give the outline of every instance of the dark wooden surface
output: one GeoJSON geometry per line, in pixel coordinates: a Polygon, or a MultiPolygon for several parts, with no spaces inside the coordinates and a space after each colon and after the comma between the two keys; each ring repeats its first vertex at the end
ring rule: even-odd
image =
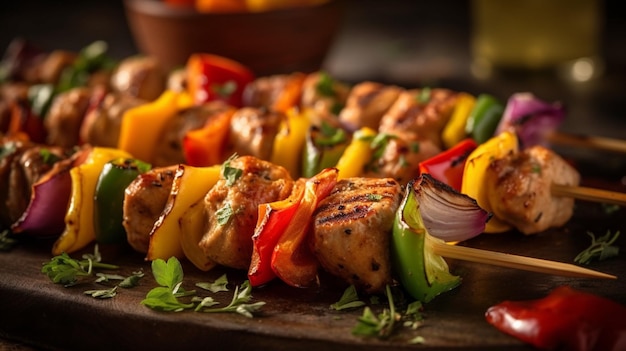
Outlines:
{"type": "MultiPolygon", "coordinates": [[[[0,336],[40,349],[81,350],[186,349],[208,344],[219,349],[294,350],[322,349],[329,350],[391,350],[502,349],[531,350],[528,346],[499,332],[485,321],[484,314],[488,307],[504,300],[520,300],[543,297],[557,286],[566,285],[626,304],[626,258],[624,254],[609,260],[593,263],[590,268],[619,276],[617,280],[581,279],[540,274],[454,260],[448,260],[452,271],[463,278],[462,285],[425,305],[423,326],[416,330],[403,329],[394,339],[382,341],[354,336],[350,333],[362,311],[335,312],[328,306],[338,300],[345,286],[340,282],[323,274],[320,289],[295,289],[278,282],[253,290],[254,300],[267,302],[258,318],[251,319],[231,314],[209,314],[192,312],[170,313],[155,312],[140,304],[148,290],[156,286],[148,264],[137,253],[104,251],[104,261],[121,265],[119,273],[127,275],[140,269],[147,273],[139,287],[121,290],[113,299],[99,300],[84,295],[83,291],[101,286],[89,284],[66,288],[52,283],[40,272],[42,264],[50,259],[50,242],[25,240],[15,250],[0,254],[0,336]],[[424,345],[411,345],[406,341],[419,334],[426,340],[424,345]]],[[[589,245],[588,229],[600,235],[609,230],[626,231],[623,219],[626,209],[610,214],[605,213],[601,204],[577,202],[575,216],[565,227],[528,237],[515,232],[499,235],[482,235],[463,244],[468,246],[572,263],[575,255],[589,245]]],[[[194,289],[194,282],[211,281],[225,272],[234,285],[246,278],[243,273],[219,268],[209,272],[202,272],[184,262],[185,289],[194,289]]],[[[586,184],[626,192],[625,186],[612,181],[588,178],[586,184]]],[[[230,293],[216,295],[222,303],[228,303],[232,289],[230,293]]],[[[623,235],[616,244],[623,249],[626,241],[623,235]]]]}
{"type": "MultiPolygon", "coordinates": [[[[488,307],[503,300],[541,297],[557,286],[565,284],[625,303],[626,235],[625,209],[607,216],[598,204],[578,203],[574,220],[563,228],[528,237],[513,233],[505,235],[482,235],[465,245],[567,262],[589,244],[588,229],[602,235],[607,229],[623,232],[617,243],[623,252],[618,258],[593,264],[591,268],[618,275],[617,281],[564,278],[450,260],[452,270],[463,277],[463,285],[427,304],[425,325],[416,331],[401,334],[401,340],[381,342],[352,336],[350,331],[361,311],[336,313],[327,307],[337,300],[343,290],[331,279],[325,279],[321,290],[296,290],[277,283],[254,292],[254,298],[268,302],[260,318],[248,319],[234,315],[213,315],[193,313],[161,314],[150,310],[138,304],[154,283],[149,273],[149,266],[136,254],[112,257],[127,273],[142,267],[148,274],[137,289],[120,291],[114,299],[101,301],[82,295],[83,287],[67,289],[53,284],[40,272],[41,264],[50,259],[48,243],[23,243],[14,251],[0,254],[0,343],[0,349],[57,349],[61,350],[132,349],[176,349],[195,348],[276,350],[341,349],[384,350],[507,349],[530,350],[527,346],[499,332],[485,322],[483,315],[488,307]],[[425,336],[426,345],[409,346],[403,341],[415,335],[425,336]]],[[[429,84],[476,93],[487,92],[504,99],[514,92],[530,91],[547,100],[561,100],[568,108],[568,118],[563,128],[567,132],[607,136],[626,139],[626,99],[623,82],[626,78],[626,53],[623,48],[626,26],[618,2],[606,2],[603,50],[606,66],[605,75],[591,82],[572,84],[541,74],[499,76],[484,80],[473,78],[469,71],[469,1],[415,2],[411,0],[354,0],[341,30],[324,66],[337,77],[350,82],[374,80],[411,87],[429,84]]],[[[44,48],[78,50],[96,39],[108,41],[113,56],[120,58],[136,53],[136,48],[125,21],[121,0],[63,1],[26,0],[0,3],[0,47],[4,49],[11,39],[22,35],[44,48]]],[[[559,148],[561,154],[574,157],[588,184],[626,192],[626,159],[623,155],[559,148]]],[[[186,264],[185,269],[188,284],[215,278],[221,271],[203,274],[186,264]]],[[[242,281],[241,273],[228,272],[232,281],[242,281]]]]}

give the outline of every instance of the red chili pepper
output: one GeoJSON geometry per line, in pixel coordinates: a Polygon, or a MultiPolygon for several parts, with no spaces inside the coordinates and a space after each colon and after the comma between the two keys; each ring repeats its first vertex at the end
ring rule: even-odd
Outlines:
{"type": "Polygon", "coordinates": [[[277,277],[271,266],[271,261],[274,250],[280,238],[287,228],[302,200],[304,193],[305,178],[300,178],[296,182],[290,196],[286,199],[270,203],[259,205],[258,210],[258,220],[255,231],[252,237],[253,245],[252,261],[248,272],[248,276],[251,286],[256,287],[267,283],[277,277]]]}
{"type": "Polygon", "coordinates": [[[223,101],[235,107],[241,107],[242,103],[242,94],[247,84],[253,81],[255,77],[252,71],[244,65],[236,61],[220,56],[209,54],[192,54],[188,60],[186,65],[187,83],[188,91],[197,105],[216,100],[223,101]]]}
{"type": "Polygon", "coordinates": [[[224,146],[228,134],[231,118],[234,113],[235,109],[229,109],[208,119],[203,128],[194,130],[188,131],[183,138],[183,153],[185,158],[186,164],[196,167],[205,167],[219,164],[225,160],[222,159],[224,146]]]}
{"type": "Polygon", "coordinates": [[[599,351],[617,351],[626,349],[626,307],[611,300],[588,293],[575,290],[567,286],[563,286],[553,290],[548,296],[540,299],[525,301],[505,301],[488,309],[486,316],[487,321],[498,329],[534,346],[544,350],[599,351]]]}
{"type": "Polygon", "coordinates": [[[271,260],[271,267],[275,274],[284,282],[295,287],[310,287],[317,281],[317,272],[319,264],[309,247],[307,240],[312,216],[319,202],[329,194],[337,182],[338,170],[334,168],[327,168],[306,181],[303,197],[297,209],[290,219],[287,227],[274,248],[271,260]]]}
{"type": "Polygon", "coordinates": [[[420,174],[427,173],[438,180],[449,185],[457,191],[461,191],[464,167],[466,159],[470,154],[478,145],[473,139],[469,138],[463,140],[453,147],[424,161],[420,162],[419,166],[420,174]]]}

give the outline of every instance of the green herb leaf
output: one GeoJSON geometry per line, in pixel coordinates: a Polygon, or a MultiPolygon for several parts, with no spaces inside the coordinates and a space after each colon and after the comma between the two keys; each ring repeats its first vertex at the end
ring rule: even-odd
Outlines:
{"type": "Polygon", "coordinates": [[[223,98],[227,98],[231,96],[237,89],[237,83],[233,80],[229,80],[221,84],[214,84],[211,86],[211,90],[217,94],[219,96],[223,98]]]}
{"type": "Polygon", "coordinates": [[[234,212],[230,204],[231,203],[226,203],[223,207],[216,211],[216,216],[218,225],[222,226],[228,223],[228,222],[232,216],[233,216],[234,212]]]}
{"type": "Polygon", "coordinates": [[[353,335],[358,335],[376,337],[383,339],[387,339],[395,330],[396,326],[396,321],[400,321],[401,317],[395,310],[395,307],[390,287],[387,285],[386,290],[386,294],[389,304],[389,309],[385,309],[377,317],[369,307],[365,307],[363,314],[358,320],[358,323],[352,331],[353,335]]]}
{"type": "Polygon", "coordinates": [[[162,311],[178,312],[195,307],[193,303],[187,304],[181,303],[170,288],[165,286],[161,286],[152,289],[147,294],[145,299],[140,303],[152,309],[162,311]]]}
{"type": "Polygon", "coordinates": [[[95,298],[102,299],[115,297],[117,293],[117,286],[114,287],[109,289],[95,290],[90,290],[84,291],[84,294],[90,295],[95,298]]]}
{"type": "Polygon", "coordinates": [[[108,269],[115,269],[119,268],[118,266],[101,263],[101,258],[97,244],[93,255],[83,255],[83,260],[78,260],[71,258],[66,252],[54,257],[48,262],[43,264],[42,271],[45,274],[55,283],[61,284],[67,287],[77,284],[83,277],[93,277],[93,268],[108,269]]]}
{"type": "Polygon", "coordinates": [[[251,290],[252,289],[250,283],[246,280],[240,287],[236,287],[233,298],[228,306],[220,308],[205,308],[205,306],[199,305],[195,310],[208,313],[217,313],[232,312],[237,313],[249,318],[253,318],[253,313],[259,310],[263,306],[265,305],[265,302],[247,303],[252,299],[251,290]]]}
{"type": "Polygon", "coordinates": [[[591,237],[592,241],[591,245],[586,249],[579,253],[574,259],[575,262],[579,264],[589,264],[594,259],[602,260],[619,255],[619,247],[612,245],[618,237],[621,231],[616,231],[613,235],[609,231],[604,235],[596,239],[595,234],[589,231],[586,233],[591,237]]]}
{"type": "Polygon", "coordinates": [[[230,166],[231,161],[232,161],[238,157],[238,154],[234,154],[230,157],[223,163],[221,173],[225,180],[226,178],[226,185],[231,186],[242,176],[243,172],[241,169],[235,168],[230,166]]]}
{"type": "Polygon", "coordinates": [[[17,240],[9,237],[10,232],[7,230],[0,232],[0,251],[10,251],[17,244],[17,240]]]}
{"type": "Polygon", "coordinates": [[[347,135],[345,131],[341,128],[336,128],[323,120],[320,126],[320,135],[315,138],[314,143],[320,146],[332,146],[340,144],[347,140],[347,135]]]}
{"type": "Polygon", "coordinates": [[[419,94],[417,96],[417,101],[421,104],[425,104],[429,102],[431,98],[432,92],[432,91],[430,87],[424,87],[424,88],[420,90],[419,94]]]}
{"type": "Polygon", "coordinates": [[[355,287],[354,285],[350,285],[344,292],[339,301],[338,301],[330,306],[333,309],[338,311],[347,309],[360,307],[365,305],[364,301],[360,301],[355,287]]]}
{"type": "Polygon", "coordinates": [[[156,259],[152,261],[151,265],[154,277],[158,284],[169,288],[172,290],[183,281],[183,272],[182,267],[178,259],[174,257],[169,258],[167,262],[162,259],[156,259]]]}
{"type": "Polygon", "coordinates": [[[320,95],[328,97],[333,97],[335,96],[334,85],[334,80],[330,75],[325,72],[321,72],[320,74],[320,78],[316,86],[316,90],[320,95]]]}
{"type": "Polygon", "coordinates": [[[380,201],[383,197],[382,195],[378,194],[367,194],[367,198],[369,201],[376,202],[380,201]]]}
{"type": "Polygon", "coordinates": [[[196,287],[197,286],[205,290],[212,291],[210,292],[216,293],[222,291],[228,291],[227,284],[228,284],[228,280],[226,274],[224,274],[221,276],[213,282],[202,282],[196,283],[196,287]]]}

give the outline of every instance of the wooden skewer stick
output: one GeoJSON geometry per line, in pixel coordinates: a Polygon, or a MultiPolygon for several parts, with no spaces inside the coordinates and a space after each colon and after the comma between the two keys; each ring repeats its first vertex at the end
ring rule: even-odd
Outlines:
{"type": "Polygon", "coordinates": [[[626,193],[617,192],[593,188],[586,187],[551,184],[551,194],[555,196],[571,197],[577,199],[613,204],[622,206],[626,206],[626,193]]]}
{"type": "Polygon", "coordinates": [[[626,141],[604,137],[569,134],[554,131],[547,136],[549,142],[556,144],[587,148],[593,148],[601,150],[623,153],[626,153],[626,141]]]}
{"type": "Polygon", "coordinates": [[[434,253],[441,256],[473,262],[542,273],[564,276],[592,278],[613,279],[617,279],[616,276],[584,268],[576,265],[559,262],[491,251],[448,244],[440,240],[428,236],[428,243],[432,248],[434,253]]]}

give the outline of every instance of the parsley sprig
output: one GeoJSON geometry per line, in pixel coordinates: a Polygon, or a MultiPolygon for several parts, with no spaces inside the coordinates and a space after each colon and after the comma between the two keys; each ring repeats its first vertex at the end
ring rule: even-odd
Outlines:
{"type": "MultiPolygon", "coordinates": [[[[245,281],[241,286],[235,288],[235,292],[231,301],[226,307],[213,307],[219,303],[212,297],[202,297],[196,296],[196,290],[185,291],[182,286],[184,276],[181,264],[176,257],[172,257],[166,261],[159,259],[152,261],[152,268],[155,279],[160,286],[152,289],[141,303],[150,308],[161,311],[180,312],[186,310],[194,310],[198,312],[215,313],[237,313],[245,316],[249,318],[253,318],[253,313],[258,311],[266,303],[261,301],[260,302],[250,303],[252,296],[249,281],[245,281]],[[184,303],[179,299],[186,296],[192,296],[190,303],[184,303]]],[[[196,283],[197,287],[213,292],[228,291],[227,287],[228,281],[225,274],[212,283],[196,283]]]]}
{"type": "Polygon", "coordinates": [[[594,259],[603,260],[612,257],[617,256],[619,252],[619,247],[612,245],[616,240],[621,232],[617,230],[613,235],[608,229],[606,234],[598,238],[596,238],[594,233],[588,231],[587,234],[591,237],[592,241],[591,245],[586,249],[581,252],[575,257],[574,261],[579,264],[589,264],[594,259]]]}
{"type": "Polygon", "coordinates": [[[54,283],[61,284],[67,287],[75,285],[81,281],[88,277],[93,278],[95,275],[94,269],[118,269],[118,266],[101,262],[101,257],[97,244],[93,254],[86,254],[82,256],[83,260],[78,260],[71,257],[65,252],[52,258],[49,262],[43,264],[42,273],[46,274],[54,283]]]}

